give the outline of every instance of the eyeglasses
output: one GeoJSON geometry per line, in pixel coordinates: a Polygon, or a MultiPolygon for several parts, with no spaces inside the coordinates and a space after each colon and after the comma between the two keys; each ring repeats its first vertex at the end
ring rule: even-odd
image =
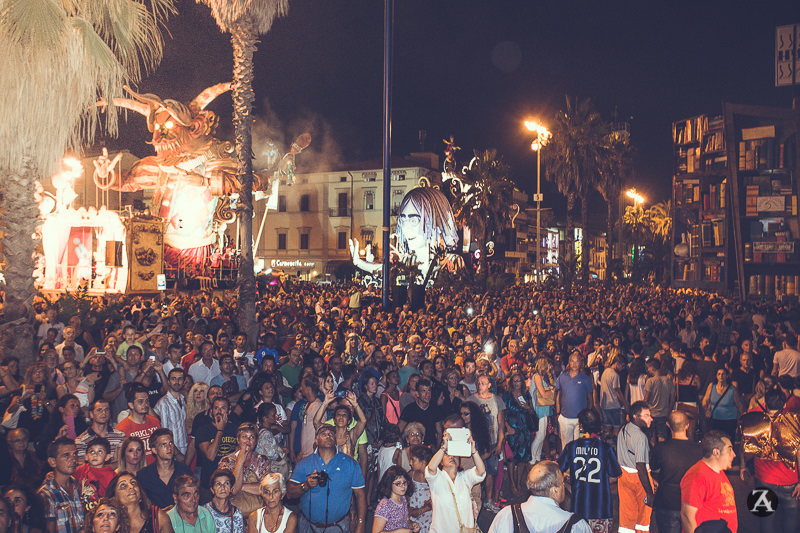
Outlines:
{"type": "Polygon", "coordinates": [[[396,486],[400,487],[401,486],[408,486],[408,482],[404,479],[400,479],[393,482],[393,485],[396,486]]]}
{"type": "Polygon", "coordinates": [[[420,437],[423,435],[419,432],[411,432],[407,434],[409,435],[407,436],[413,436],[420,437]]]}
{"type": "Polygon", "coordinates": [[[421,222],[421,216],[418,214],[412,214],[408,215],[404,214],[400,214],[398,217],[398,223],[403,222],[404,225],[408,225],[410,227],[414,227],[418,226],[421,222]]]}

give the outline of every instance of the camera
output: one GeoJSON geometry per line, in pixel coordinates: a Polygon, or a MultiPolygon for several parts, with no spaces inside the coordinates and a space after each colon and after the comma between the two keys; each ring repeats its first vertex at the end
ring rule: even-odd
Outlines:
{"type": "Polygon", "coordinates": [[[329,479],[329,474],[325,471],[321,471],[317,473],[318,479],[318,486],[322,487],[326,487],[328,483],[329,479]]]}

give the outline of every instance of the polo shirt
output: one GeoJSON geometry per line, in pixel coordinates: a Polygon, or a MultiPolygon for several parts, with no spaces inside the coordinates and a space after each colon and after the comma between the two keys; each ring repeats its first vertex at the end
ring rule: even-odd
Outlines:
{"type": "Polygon", "coordinates": [[[174,471],[168,483],[164,483],[159,476],[156,463],[147,466],[139,471],[136,476],[140,485],[145,492],[152,503],[162,509],[166,509],[174,504],[173,494],[174,482],[180,475],[192,475],[191,469],[183,463],[178,461],[173,461],[174,467],[174,471]]]}
{"type": "Polygon", "coordinates": [[[637,463],[643,463],[649,465],[650,459],[650,455],[649,442],[646,435],[642,431],[636,424],[629,421],[620,431],[617,437],[617,455],[620,466],[629,473],[637,473],[637,463]]]}
{"type": "Polygon", "coordinates": [[[331,523],[339,521],[348,513],[351,503],[352,489],[364,488],[365,482],[359,464],[344,453],[339,452],[326,464],[316,450],[312,454],[307,456],[298,463],[291,477],[292,481],[301,484],[306,481],[307,476],[315,471],[328,473],[329,479],[327,486],[311,488],[300,497],[299,509],[305,517],[313,522],[322,523],[331,523]]]}
{"type": "Polygon", "coordinates": [[[569,371],[563,371],[559,376],[555,384],[556,389],[561,390],[560,398],[561,414],[566,418],[577,418],[580,411],[588,407],[587,395],[593,393],[593,386],[591,377],[580,371],[574,378],[570,376],[569,371]]]}
{"type": "Polygon", "coordinates": [[[171,522],[174,531],[182,533],[216,533],[217,529],[211,512],[203,506],[198,506],[198,516],[194,526],[188,523],[178,514],[177,505],[167,512],[171,522]]]}

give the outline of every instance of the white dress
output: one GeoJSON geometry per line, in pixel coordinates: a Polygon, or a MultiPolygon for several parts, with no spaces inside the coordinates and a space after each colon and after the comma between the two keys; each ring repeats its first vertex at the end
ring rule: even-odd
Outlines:
{"type": "MultiPolygon", "coordinates": [[[[428,484],[424,482],[419,482],[415,480],[412,480],[414,484],[414,491],[412,495],[409,499],[409,506],[412,508],[418,508],[423,506],[431,497],[430,489],[428,484]]],[[[418,524],[421,527],[419,533],[428,533],[432,522],[432,509],[415,518],[411,516],[410,520],[418,524]]]]}

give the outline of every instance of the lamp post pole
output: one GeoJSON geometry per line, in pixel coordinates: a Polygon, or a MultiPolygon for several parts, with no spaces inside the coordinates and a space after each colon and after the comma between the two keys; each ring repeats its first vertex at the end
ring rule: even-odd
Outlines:
{"type": "Polygon", "coordinates": [[[536,137],[531,144],[531,148],[537,152],[537,193],[535,198],[537,215],[537,228],[536,233],[537,237],[536,246],[536,281],[541,283],[541,203],[542,199],[541,188],[541,149],[548,141],[551,134],[543,125],[531,120],[527,120],[523,123],[528,130],[536,133],[536,137]]]}
{"type": "Polygon", "coordinates": [[[541,208],[541,167],[540,163],[541,145],[537,151],[537,209],[536,207],[537,215],[536,219],[537,227],[536,261],[537,262],[536,271],[536,279],[537,283],[541,283],[541,249],[542,245],[541,238],[541,218],[540,214],[541,208]]]}

